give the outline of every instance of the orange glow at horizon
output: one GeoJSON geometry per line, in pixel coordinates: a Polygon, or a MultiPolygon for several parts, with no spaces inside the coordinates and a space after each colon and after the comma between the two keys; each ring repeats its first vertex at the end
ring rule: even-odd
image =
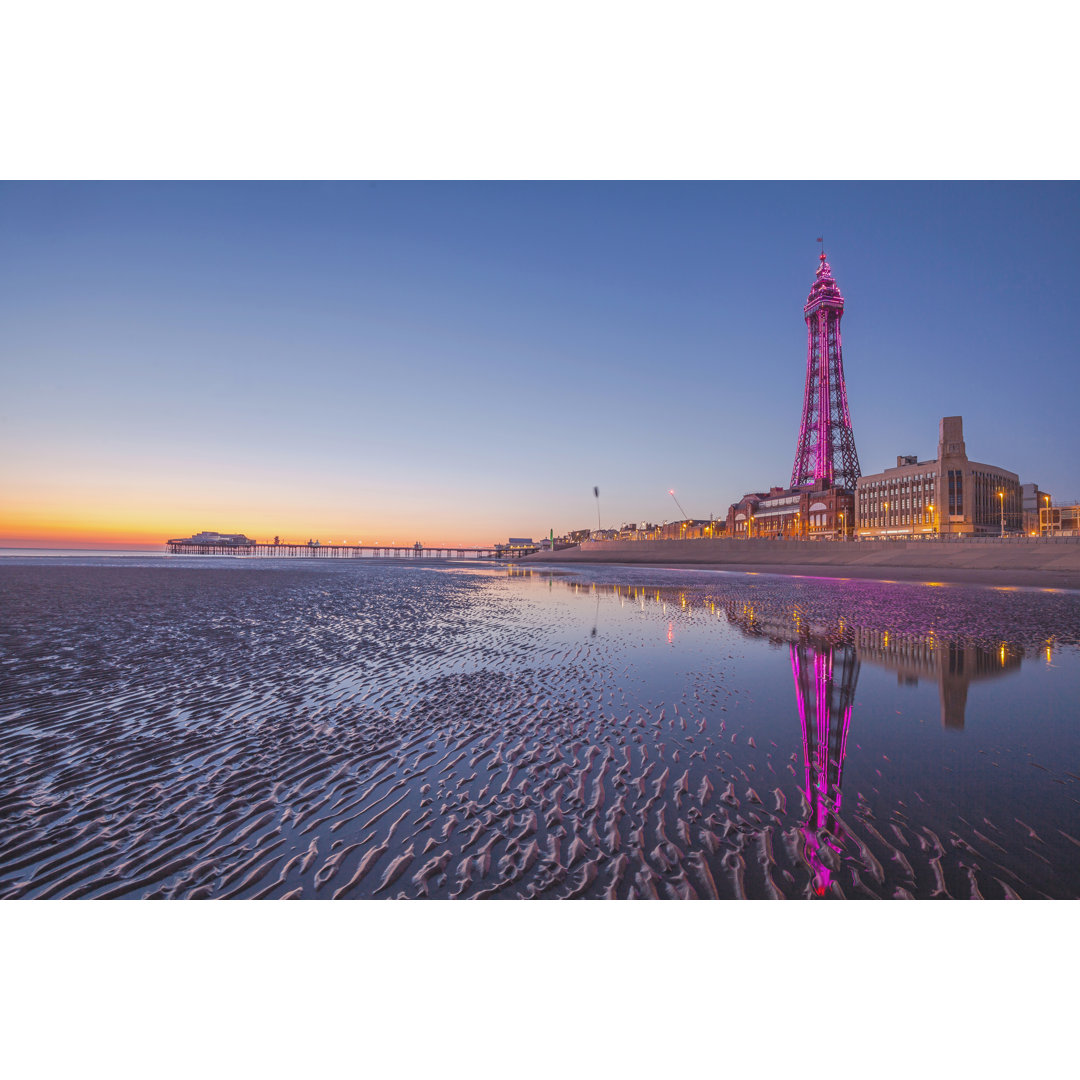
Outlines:
{"type": "Polygon", "coordinates": [[[410,546],[418,539],[430,547],[477,546],[486,547],[496,542],[505,542],[506,537],[467,535],[470,530],[466,527],[448,537],[434,535],[414,521],[392,521],[379,528],[359,528],[339,520],[330,520],[330,528],[314,529],[288,520],[275,524],[247,515],[224,515],[215,512],[165,516],[152,510],[135,510],[119,514],[112,508],[95,511],[81,508],[70,513],[40,509],[6,512],[0,515],[0,547],[35,548],[79,548],[83,547],[150,548],[163,550],[168,539],[186,537],[203,530],[242,533],[265,544],[278,535],[283,543],[305,543],[310,539],[319,539],[323,544],[390,545],[410,546]]]}
{"type": "MultiPolygon", "coordinates": [[[[176,530],[152,531],[145,529],[110,527],[95,528],[72,525],[52,529],[34,528],[22,530],[0,523],[0,548],[76,549],[81,548],[122,548],[164,550],[169,539],[186,537],[203,530],[192,527],[176,530]]],[[[467,540],[434,538],[424,534],[417,536],[403,530],[387,530],[362,536],[355,531],[333,533],[296,530],[271,534],[246,532],[248,537],[262,543],[271,543],[276,535],[283,544],[306,544],[309,539],[318,539],[322,545],[391,546],[411,547],[418,538],[427,547],[490,547],[497,543],[505,543],[507,538],[489,537],[467,540]]],[[[210,525],[206,529],[225,533],[244,531],[210,525]]]]}
{"type": "Polygon", "coordinates": [[[241,533],[260,543],[281,542],[392,546],[488,547],[514,536],[547,536],[546,517],[557,534],[574,526],[521,490],[508,497],[495,491],[478,494],[460,486],[385,468],[375,478],[332,471],[320,457],[293,456],[268,467],[256,457],[215,461],[147,448],[122,454],[89,447],[79,456],[52,447],[24,460],[14,454],[0,461],[0,546],[72,548],[100,546],[148,548],[163,551],[168,539],[188,537],[201,531],[241,533]]]}

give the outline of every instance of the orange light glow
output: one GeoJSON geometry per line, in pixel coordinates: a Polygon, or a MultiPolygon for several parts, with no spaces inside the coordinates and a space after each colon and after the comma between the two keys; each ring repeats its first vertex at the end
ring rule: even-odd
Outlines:
{"type": "Polygon", "coordinates": [[[0,517],[0,547],[150,549],[163,551],[167,539],[187,536],[204,529],[225,532],[240,532],[265,544],[278,535],[283,543],[305,543],[313,537],[324,543],[362,544],[361,536],[369,546],[388,542],[371,537],[408,536],[407,545],[419,538],[428,547],[486,547],[505,540],[506,526],[494,521],[481,533],[476,524],[463,522],[455,536],[433,536],[422,518],[378,521],[373,529],[371,520],[347,520],[339,509],[328,511],[312,507],[308,513],[302,507],[275,518],[260,507],[229,506],[221,499],[205,499],[201,504],[185,498],[170,506],[169,500],[158,493],[148,493],[143,498],[101,500],[98,505],[87,506],[83,500],[64,503],[54,500],[6,507],[0,517]]]}

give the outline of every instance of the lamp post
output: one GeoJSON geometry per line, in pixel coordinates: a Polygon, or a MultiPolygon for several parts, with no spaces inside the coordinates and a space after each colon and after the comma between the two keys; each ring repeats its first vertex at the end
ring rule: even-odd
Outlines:
{"type": "Polygon", "coordinates": [[[936,534],[937,532],[935,520],[935,506],[931,503],[927,507],[930,512],[931,516],[931,523],[932,529],[936,534]]]}
{"type": "Polygon", "coordinates": [[[839,516],[841,521],[841,540],[846,540],[846,522],[845,513],[841,511],[839,516]]]}
{"type": "Polygon", "coordinates": [[[1004,490],[999,490],[997,494],[999,498],[1001,507],[1001,538],[1004,538],[1005,534],[1004,496],[1004,490]]]}
{"type": "Polygon", "coordinates": [[[889,503],[884,501],[885,519],[885,532],[888,536],[888,531],[889,521],[888,517],[889,503]]]}
{"type": "Polygon", "coordinates": [[[749,537],[753,537],[753,528],[754,516],[750,513],[749,520],[749,527],[750,525],[749,533],[749,537]]]}
{"type": "Polygon", "coordinates": [[[802,540],[801,525],[801,511],[795,511],[796,523],[796,538],[802,540]]]}
{"type": "Polygon", "coordinates": [[[1043,495],[1046,503],[1046,527],[1045,531],[1046,535],[1052,534],[1051,519],[1049,512],[1050,508],[1050,495],[1043,495]]]}

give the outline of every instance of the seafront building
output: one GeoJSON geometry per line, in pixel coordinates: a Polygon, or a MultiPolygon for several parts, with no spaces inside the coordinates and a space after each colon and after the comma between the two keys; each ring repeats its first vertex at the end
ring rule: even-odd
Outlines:
{"type": "Polygon", "coordinates": [[[618,529],[596,530],[584,529],[572,531],[566,536],[556,539],[569,545],[601,540],[634,541],[692,539],[703,539],[723,537],[727,534],[727,523],[721,519],[685,519],[658,524],[642,522],[623,523],[618,529]]]}
{"type": "Polygon", "coordinates": [[[656,535],[657,539],[700,539],[723,535],[725,530],[723,522],[700,519],[684,519],[670,522],[665,522],[659,529],[656,535]]]}
{"type": "Polygon", "coordinates": [[[661,527],[651,523],[643,522],[623,523],[616,533],[616,540],[650,540],[659,538],[661,527]]]}
{"type": "MultiPolygon", "coordinates": [[[[529,554],[539,550],[541,546],[531,538],[513,537],[509,537],[506,545],[495,544],[495,548],[507,555],[519,556],[525,554],[529,554]]],[[[423,547],[418,540],[416,547],[423,547]]]]}
{"type": "Polygon", "coordinates": [[[1042,535],[1055,537],[1060,536],[1080,536],[1080,505],[1060,506],[1051,506],[1048,501],[1046,506],[1040,508],[1040,531],[1042,535]]]}
{"type": "Polygon", "coordinates": [[[744,539],[762,538],[783,539],[831,539],[851,536],[853,529],[854,496],[851,491],[820,481],[807,488],[789,489],[774,487],[765,493],[749,493],[729,508],[726,535],[744,539]]]}
{"type": "Polygon", "coordinates": [[[1041,526],[1040,510],[1045,507],[1049,508],[1051,501],[1051,495],[1040,490],[1038,485],[1033,483],[1021,484],[1023,519],[1023,530],[1026,535],[1039,535],[1041,526]]]}
{"type": "Polygon", "coordinates": [[[860,477],[856,485],[857,531],[858,538],[908,538],[941,534],[974,536],[1019,534],[1024,531],[1022,493],[1017,473],[968,459],[960,415],[940,419],[938,457],[921,461],[916,456],[900,455],[895,467],[860,477]]]}

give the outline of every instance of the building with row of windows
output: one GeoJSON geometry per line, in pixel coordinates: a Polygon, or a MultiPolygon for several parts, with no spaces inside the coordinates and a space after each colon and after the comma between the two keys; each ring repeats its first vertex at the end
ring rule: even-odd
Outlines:
{"type": "Polygon", "coordinates": [[[1066,536],[1080,536],[1080,505],[1060,506],[1056,507],[1051,506],[1048,499],[1047,504],[1040,508],[1040,531],[1042,535],[1053,537],[1066,536]]]}
{"type": "Polygon", "coordinates": [[[943,534],[979,536],[1024,533],[1024,499],[1017,473],[968,459],[960,415],[941,419],[937,458],[921,461],[915,456],[898,456],[896,467],[860,477],[856,485],[856,535],[862,539],[912,537],[943,534]]]}
{"type": "Polygon", "coordinates": [[[854,496],[850,490],[819,481],[810,485],[792,488],[771,487],[768,492],[748,493],[729,507],[726,522],[726,536],[743,539],[765,538],[780,539],[831,539],[851,536],[854,528],[854,496]]]}
{"type": "Polygon", "coordinates": [[[772,487],[766,492],[750,492],[728,508],[726,535],[734,538],[835,539],[915,538],[940,535],[981,536],[1033,534],[1068,531],[1051,513],[1051,497],[1036,484],[1021,485],[1015,472],[967,458],[961,416],[941,418],[937,458],[922,460],[913,455],[898,455],[895,467],[857,478],[854,491],[822,481],[791,488],[772,487]]]}

